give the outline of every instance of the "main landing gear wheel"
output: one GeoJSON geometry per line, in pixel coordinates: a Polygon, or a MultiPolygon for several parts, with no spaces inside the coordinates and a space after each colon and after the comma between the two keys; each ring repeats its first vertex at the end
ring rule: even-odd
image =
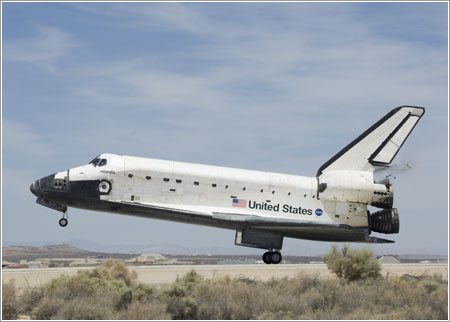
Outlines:
{"type": "Polygon", "coordinates": [[[264,263],[267,264],[271,264],[270,257],[269,259],[270,255],[270,252],[267,252],[263,254],[262,258],[264,263]]]}
{"type": "Polygon", "coordinates": [[[62,218],[59,221],[59,225],[62,227],[66,227],[68,224],[68,216],[67,212],[65,213],[64,213],[62,218]]]}
{"type": "Polygon", "coordinates": [[[271,253],[271,257],[270,257],[272,264],[279,264],[281,262],[282,258],[282,256],[280,252],[276,251],[271,253]]]}
{"type": "Polygon", "coordinates": [[[262,257],[264,263],[267,264],[278,264],[281,262],[282,258],[282,256],[280,252],[279,251],[271,252],[270,251],[265,253],[264,253],[262,257]]]}

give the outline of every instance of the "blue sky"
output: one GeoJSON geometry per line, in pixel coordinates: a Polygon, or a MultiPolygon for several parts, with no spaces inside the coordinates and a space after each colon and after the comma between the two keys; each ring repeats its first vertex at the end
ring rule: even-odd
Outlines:
{"type": "MultiPolygon", "coordinates": [[[[400,234],[391,236],[397,244],[372,247],[377,252],[447,252],[448,226],[448,3],[16,3],[2,2],[3,63],[2,104],[3,175],[2,180],[2,241],[22,243],[84,239],[106,244],[175,244],[193,246],[232,247],[235,232],[210,228],[70,209],[70,225],[62,230],[57,224],[59,213],[37,205],[29,189],[30,182],[45,175],[86,163],[99,154],[105,152],[310,176],[330,157],[394,107],[405,105],[425,106],[427,112],[396,158],[397,164],[414,163],[414,169],[398,175],[394,182],[395,200],[401,219],[400,234]]],[[[285,246],[287,252],[301,254],[303,249],[314,250],[328,249],[328,244],[286,239],[285,246]]]]}

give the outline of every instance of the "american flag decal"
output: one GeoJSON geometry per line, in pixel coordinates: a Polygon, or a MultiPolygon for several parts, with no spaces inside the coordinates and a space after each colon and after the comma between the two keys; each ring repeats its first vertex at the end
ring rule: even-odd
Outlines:
{"type": "Polygon", "coordinates": [[[232,206],[236,207],[245,208],[246,208],[247,200],[239,199],[233,199],[232,202],[232,206]]]}

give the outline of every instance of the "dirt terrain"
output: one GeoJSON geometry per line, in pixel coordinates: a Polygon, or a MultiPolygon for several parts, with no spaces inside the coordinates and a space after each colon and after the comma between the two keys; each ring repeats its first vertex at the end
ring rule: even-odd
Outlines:
{"type": "Polygon", "coordinates": [[[40,258],[76,258],[99,257],[110,257],[120,259],[128,259],[137,256],[137,254],[130,254],[108,253],[86,251],[66,244],[60,245],[51,245],[39,247],[25,246],[11,246],[2,248],[2,260],[12,262],[18,262],[21,260],[34,260],[40,258]]]}

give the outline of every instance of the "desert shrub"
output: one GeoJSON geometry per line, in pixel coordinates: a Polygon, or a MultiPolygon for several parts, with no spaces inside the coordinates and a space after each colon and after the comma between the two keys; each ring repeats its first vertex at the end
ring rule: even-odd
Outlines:
{"type": "Polygon", "coordinates": [[[137,279],[137,275],[135,271],[130,272],[123,262],[117,262],[112,266],[110,270],[111,276],[114,279],[118,279],[124,281],[127,286],[129,286],[137,279]]]}
{"type": "Polygon", "coordinates": [[[134,302],[125,310],[120,311],[115,318],[119,320],[166,320],[172,317],[166,312],[167,306],[163,303],[158,301],[154,301],[149,303],[134,302]]]}
{"type": "Polygon", "coordinates": [[[133,288],[133,301],[138,301],[142,303],[147,303],[153,300],[154,291],[152,287],[148,285],[140,283],[133,288]]]}
{"type": "Polygon", "coordinates": [[[426,291],[427,293],[431,293],[437,289],[439,288],[439,283],[436,282],[431,280],[426,280],[421,283],[423,287],[426,291]]]}
{"type": "Polygon", "coordinates": [[[114,263],[109,264],[92,270],[81,271],[72,277],[62,276],[53,280],[38,290],[17,297],[13,286],[3,285],[3,319],[9,318],[5,312],[17,318],[23,307],[26,314],[35,319],[70,319],[85,320],[110,319],[125,320],[176,319],[231,320],[235,319],[274,320],[362,320],[366,319],[381,320],[394,319],[409,320],[414,319],[429,320],[448,319],[448,283],[445,277],[424,275],[416,278],[395,277],[374,279],[370,278],[356,280],[350,283],[343,283],[337,278],[324,279],[313,275],[300,275],[295,278],[270,279],[265,281],[225,277],[205,279],[193,270],[180,277],[172,284],[155,289],[147,285],[136,283],[131,273],[121,267],[114,270],[114,263]],[[27,305],[17,306],[18,302],[26,301],[27,305]]]}
{"type": "Polygon", "coordinates": [[[271,280],[261,283],[260,288],[256,293],[256,297],[260,296],[260,299],[253,298],[254,303],[260,306],[253,309],[253,315],[252,319],[265,320],[270,320],[281,319],[290,320],[295,319],[304,312],[304,303],[302,300],[304,293],[300,290],[304,285],[300,279],[302,278],[283,278],[276,280],[271,280]]]}
{"type": "Polygon", "coordinates": [[[2,284],[2,319],[17,319],[19,311],[18,307],[18,303],[16,294],[15,281],[11,279],[8,283],[2,284]]]}
{"type": "Polygon", "coordinates": [[[171,316],[172,319],[195,319],[197,312],[197,306],[192,294],[194,287],[203,280],[203,277],[193,270],[191,270],[181,278],[177,277],[176,281],[160,293],[158,298],[165,302],[167,306],[167,311],[171,316]]]}
{"type": "Polygon", "coordinates": [[[65,302],[63,299],[52,298],[48,297],[44,297],[33,311],[32,310],[34,319],[43,320],[54,319],[65,302]]]}
{"type": "Polygon", "coordinates": [[[43,292],[43,288],[38,286],[32,287],[28,286],[30,287],[24,289],[20,297],[20,301],[19,311],[22,313],[28,313],[32,311],[39,303],[43,297],[44,296],[43,292]]]}
{"type": "Polygon", "coordinates": [[[430,319],[448,319],[448,285],[441,285],[436,289],[427,297],[427,301],[433,315],[430,319]]]}
{"type": "Polygon", "coordinates": [[[255,318],[257,312],[262,307],[261,303],[264,299],[259,282],[252,280],[249,284],[249,280],[232,279],[225,277],[216,279],[203,281],[197,285],[192,294],[197,303],[197,318],[203,320],[236,320],[251,319],[255,318]]]}
{"type": "Polygon", "coordinates": [[[70,320],[89,320],[112,319],[114,315],[114,306],[113,299],[102,291],[91,294],[89,297],[81,296],[76,297],[70,300],[57,299],[50,297],[45,298],[35,312],[36,319],[47,319],[70,320]]]}
{"type": "Polygon", "coordinates": [[[108,319],[112,318],[120,311],[126,311],[131,303],[135,301],[142,303],[149,303],[152,299],[153,290],[151,287],[135,282],[136,276],[135,272],[130,272],[124,264],[120,262],[108,261],[101,266],[90,270],[79,270],[75,276],[69,276],[63,275],[51,281],[44,287],[42,292],[43,296],[32,312],[35,317],[39,319],[108,319]]]}
{"type": "Polygon", "coordinates": [[[331,252],[323,256],[323,259],[329,269],[338,277],[342,280],[349,281],[363,280],[370,278],[377,278],[381,277],[380,270],[381,272],[381,266],[377,260],[373,258],[373,254],[370,249],[352,250],[345,244],[339,252],[337,245],[333,245],[331,252]]]}
{"type": "Polygon", "coordinates": [[[437,282],[439,284],[443,284],[448,285],[448,281],[442,274],[434,273],[430,276],[430,280],[437,282]]]}

